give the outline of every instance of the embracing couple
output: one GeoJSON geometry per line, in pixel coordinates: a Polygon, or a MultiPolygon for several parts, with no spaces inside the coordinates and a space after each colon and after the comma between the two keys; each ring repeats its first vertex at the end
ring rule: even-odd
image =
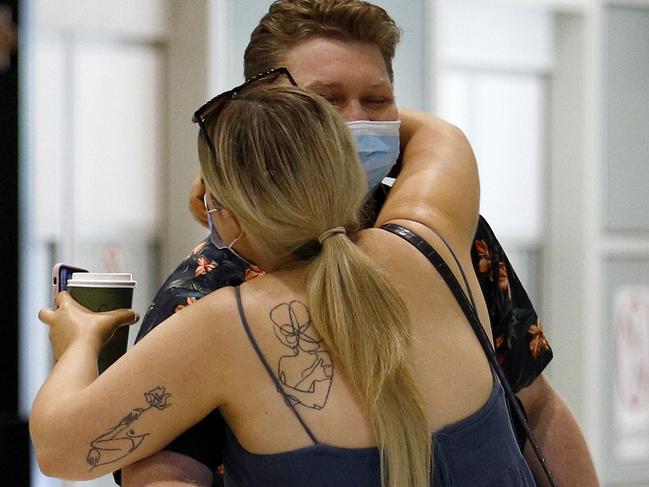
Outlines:
{"type": "Polygon", "coordinates": [[[503,390],[481,342],[482,322],[509,384],[524,406],[531,426],[560,485],[598,485],[587,448],[571,413],[540,373],[553,356],[535,312],[495,236],[479,212],[479,187],[475,158],[461,131],[430,115],[397,108],[394,97],[392,63],[399,37],[398,27],[383,9],[361,1],[323,0],[275,1],[253,32],[244,59],[246,83],[209,101],[193,115],[200,128],[198,146],[202,171],[191,190],[190,205],[196,218],[211,228],[208,236],[163,284],[142,323],[137,345],[100,377],[93,373],[97,352],[116,327],[136,321],[132,311],[92,314],[62,294],[57,311],[42,311],[41,318],[52,327],[51,340],[58,362],[35,402],[31,428],[38,460],[45,473],[66,478],[90,478],[121,469],[122,486],[157,485],[389,485],[530,486],[547,481],[530,448],[511,422],[503,390]],[[397,178],[392,190],[380,183],[387,175],[397,178]]]}

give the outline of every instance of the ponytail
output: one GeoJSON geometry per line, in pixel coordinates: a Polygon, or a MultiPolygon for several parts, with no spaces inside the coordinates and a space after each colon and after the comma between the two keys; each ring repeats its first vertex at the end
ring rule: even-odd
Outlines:
{"type": "Polygon", "coordinates": [[[311,262],[307,279],[307,293],[310,311],[317,330],[325,342],[334,360],[340,363],[369,416],[379,447],[383,487],[429,486],[432,451],[431,439],[422,399],[406,360],[410,339],[408,315],[405,305],[385,276],[374,264],[346,235],[336,232],[322,239],[322,250],[311,262]]]}

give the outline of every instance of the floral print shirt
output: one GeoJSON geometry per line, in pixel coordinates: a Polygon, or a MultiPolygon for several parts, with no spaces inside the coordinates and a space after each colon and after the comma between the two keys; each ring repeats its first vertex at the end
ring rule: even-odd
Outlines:
{"type": "Polygon", "coordinates": [[[542,371],[552,358],[552,351],[546,338],[539,318],[524,288],[515,273],[505,253],[485,219],[480,217],[472,251],[472,260],[489,312],[490,322],[497,356],[514,392],[528,386],[542,371]]]}
{"type": "MultiPolygon", "coordinates": [[[[515,392],[528,385],[539,375],[552,358],[552,353],[539,319],[524,289],[493,232],[485,220],[480,217],[472,253],[472,259],[488,308],[497,355],[515,392]]],[[[249,264],[229,251],[216,249],[207,239],[198,245],[168,278],[157,293],[143,320],[136,342],[142,339],[146,334],[171,315],[180,311],[211,292],[224,286],[235,286],[263,274],[262,270],[249,264]]],[[[215,410],[203,420],[185,432],[165,448],[189,456],[206,465],[215,473],[214,486],[222,486],[222,449],[225,439],[225,423],[219,411],[215,410]]],[[[115,476],[119,482],[119,472],[115,476]]]]}

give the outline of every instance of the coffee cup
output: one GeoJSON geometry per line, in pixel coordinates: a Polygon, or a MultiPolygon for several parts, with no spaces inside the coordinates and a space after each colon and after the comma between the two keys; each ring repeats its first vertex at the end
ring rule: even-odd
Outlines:
{"type": "MultiPolygon", "coordinates": [[[[136,283],[133,279],[131,274],[125,273],[102,273],[74,272],[67,284],[68,290],[75,301],[92,311],[100,312],[132,307],[133,293],[136,283]]],[[[98,369],[100,374],[125,353],[127,348],[129,327],[124,326],[117,329],[109,342],[104,346],[99,355],[98,362],[98,369]]]]}

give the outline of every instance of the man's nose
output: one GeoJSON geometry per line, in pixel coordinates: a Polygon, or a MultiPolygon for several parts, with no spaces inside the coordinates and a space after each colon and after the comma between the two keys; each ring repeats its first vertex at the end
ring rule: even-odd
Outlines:
{"type": "Polygon", "coordinates": [[[367,112],[361,103],[357,100],[352,100],[346,105],[341,113],[343,119],[347,122],[351,122],[361,120],[368,120],[369,116],[367,112]]]}

